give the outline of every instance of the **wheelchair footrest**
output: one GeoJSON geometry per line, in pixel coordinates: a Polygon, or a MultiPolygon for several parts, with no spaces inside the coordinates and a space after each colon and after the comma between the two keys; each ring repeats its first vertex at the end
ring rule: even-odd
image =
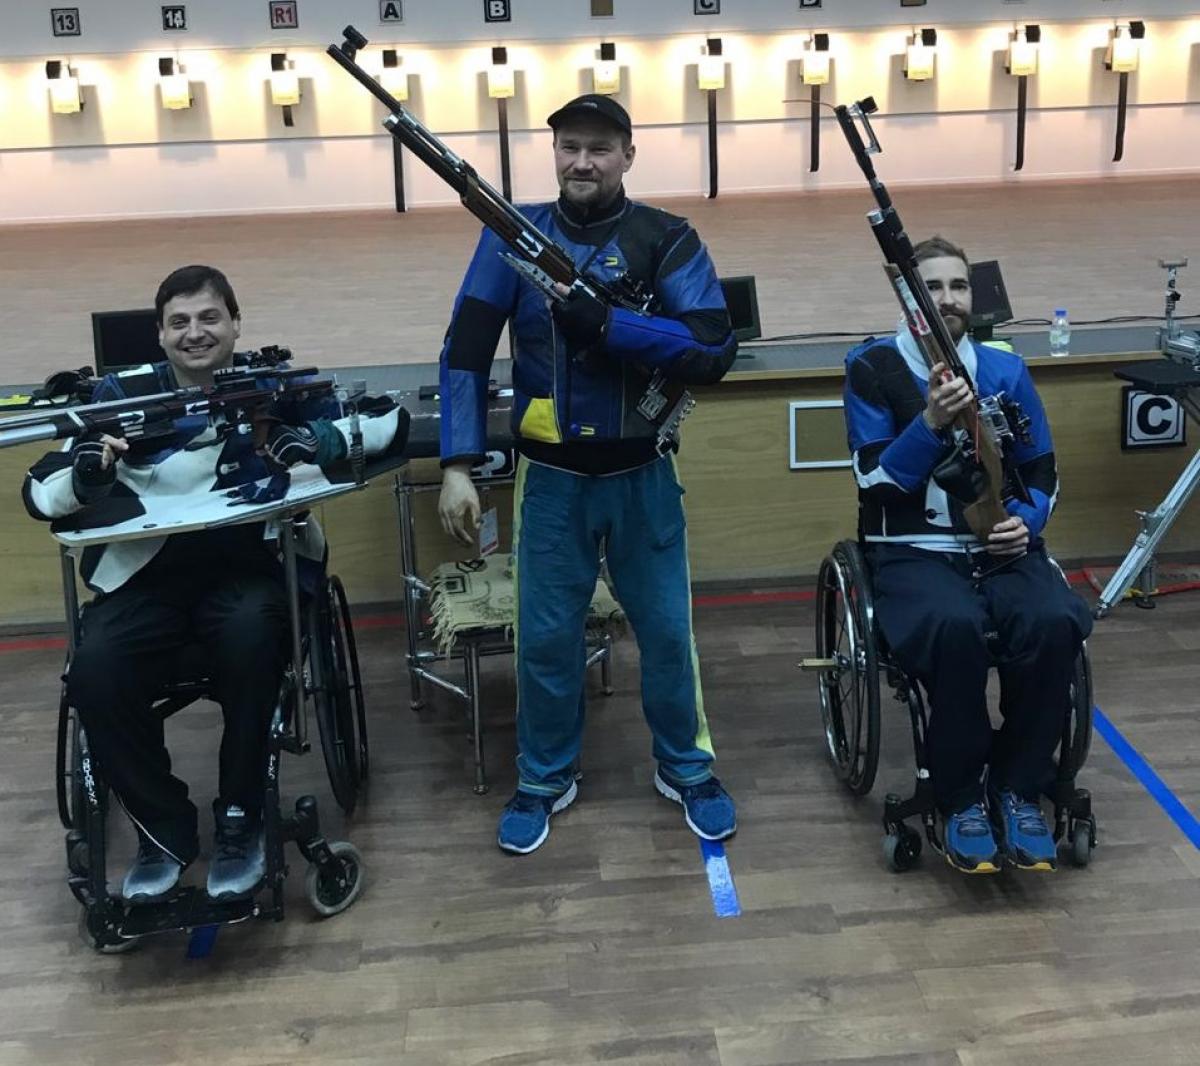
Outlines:
{"type": "Polygon", "coordinates": [[[117,926],[117,933],[124,939],[203,926],[236,924],[259,914],[258,904],[250,898],[219,902],[209,899],[203,891],[194,886],[188,886],[172,897],[161,902],[127,906],[117,926]]]}
{"type": "Polygon", "coordinates": [[[798,665],[800,670],[804,672],[819,672],[836,669],[839,666],[838,661],[832,658],[806,658],[801,660],[798,665]]]}

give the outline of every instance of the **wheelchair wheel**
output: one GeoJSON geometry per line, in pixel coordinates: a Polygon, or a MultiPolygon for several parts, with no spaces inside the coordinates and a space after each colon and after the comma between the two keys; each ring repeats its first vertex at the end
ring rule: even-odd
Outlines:
{"type": "Polygon", "coordinates": [[[357,721],[357,730],[360,786],[369,778],[369,745],[365,702],[356,643],[348,601],[341,579],[335,576],[330,578],[330,585],[336,604],[334,615],[335,626],[340,626],[345,652],[346,675],[357,721]]]}
{"type": "MultiPolygon", "coordinates": [[[[82,830],[87,817],[84,787],[80,765],[79,736],[82,727],[77,711],[67,703],[65,685],[60,703],[57,731],[56,752],[56,793],[59,816],[63,827],[68,830],[82,830]]],[[[95,782],[99,803],[106,808],[108,797],[108,785],[98,777],[95,782]]]]}
{"type": "Polygon", "coordinates": [[[816,603],[816,654],[819,659],[832,661],[832,666],[821,671],[818,681],[821,711],[828,748],[837,775],[854,795],[865,795],[871,790],[877,771],[880,739],[878,663],[874,636],[869,574],[860,549],[853,541],[841,541],[823,562],[819,573],[816,603]]]}
{"type": "Polygon", "coordinates": [[[310,903],[320,917],[330,917],[347,909],[361,894],[364,881],[364,869],[361,855],[353,845],[345,841],[336,841],[328,845],[335,861],[324,866],[312,862],[308,868],[305,881],[305,892],[310,903]]]}
{"type": "Polygon", "coordinates": [[[883,856],[888,867],[895,872],[904,872],[913,868],[919,860],[922,852],[922,842],[921,835],[910,827],[900,823],[885,835],[883,842],[883,856]]]}
{"type": "Polygon", "coordinates": [[[309,606],[308,666],[323,754],[333,795],[340,808],[348,815],[355,809],[360,780],[360,747],[357,732],[358,723],[350,678],[345,630],[342,617],[335,603],[332,580],[328,580],[323,589],[313,596],[309,606]]]}
{"type": "Polygon", "coordinates": [[[56,750],[56,796],[60,821],[65,829],[76,829],[76,816],[82,817],[82,785],[77,770],[78,718],[67,702],[66,686],[64,681],[61,695],[57,727],[56,750]]]}
{"type": "Polygon", "coordinates": [[[1093,691],[1090,666],[1086,644],[1083,645],[1075,661],[1070,690],[1071,708],[1071,765],[1076,773],[1086,764],[1091,745],[1093,724],[1093,691]]]}

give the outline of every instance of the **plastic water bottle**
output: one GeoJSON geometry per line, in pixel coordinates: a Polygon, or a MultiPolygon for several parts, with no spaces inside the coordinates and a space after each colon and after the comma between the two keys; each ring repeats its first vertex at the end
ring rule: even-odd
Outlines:
{"type": "Polygon", "coordinates": [[[1049,333],[1050,356],[1067,356],[1069,352],[1071,330],[1067,310],[1062,308],[1054,309],[1054,314],[1049,333]]]}

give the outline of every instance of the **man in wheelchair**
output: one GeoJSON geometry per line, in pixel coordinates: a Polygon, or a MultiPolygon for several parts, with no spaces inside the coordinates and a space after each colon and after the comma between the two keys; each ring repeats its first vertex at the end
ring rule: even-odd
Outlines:
{"type": "MultiPolygon", "coordinates": [[[[154,538],[119,541],[84,552],[80,573],[97,596],[83,609],[80,636],[67,676],[67,697],[80,715],[102,774],[137,828],[140,849],[122,884],[129,902],[151,902],[168,896],[199,851],[197,813],[185,783],[173,775],[155,702],[173,679],[182,649],[199,645],[209,694],[223,708],[224,728],[219,757],[219,790],[213,805],[216,831],[206,890],[214,900],[237,898],[255,890],[265,874],[262,815],[267,732],[288,658],[288,611],[282,564],[263,522],[154,538]]],[[[76,438],[38,462],[27,475],[22,493],[27,508],[37,519],[54,520],[89,508],[105,524],[128,516],[140,497],[184,496],[250,484],[298,463],[323,464],[347,456],[351,434],[334,399],[320,396],[277,409],[251,433],[220,434],[206,415],[176,419],[167,435],[139,441],[76,438]]],[[[155,298],[160,340],[168,362],[101,379],[92,398],[96,402],[213,383],[214,372],[231,365],[242,324],[238,303],[225,274],[208,266],[187,266],[164,279],[155,298]]],[[[406,433],[401,408],[382,403],[360,421],[365,454],[382,452],[406,433]]],[[[309,521],[297,551],[314,568],[323,567],[325,546],[315,521],[309,521]]]]}
{"type": "Polygon", "coordinates": [[[1058,480],[1051,436],[1042,405],[1020,356],[973,342],[967,335],[971,296],[967,258],[961,249],[939,236],[916,245],[920,271],[982,396],[1006,392],[1030,419],[1028,440],[1016,444],[1015,459],[1033,503],[1007,502],[1008,515],[983,543],[970,532],[961,506],[938,485],[933,472],[950,450],[945,432],[957,413],[975,401],[962,377],[945,378],[943,365],[928,368],[906,325],[894,338],[869,340],[847,354],[845,414],[859,496],[859,530],[873,578],[875,613],[883,635],[901,667],[924,687],[932,704],[926,752],[937,806],[945,818],[944,849],[951,866],[969,873],[997,872],[1002,859],[1022,869],[1054,870],[1056,845],[1039,804],[1061,734],[1075,660],[1091,626],[1090,614],[1047,556],[1040,536],[1057,500],[1058,480]],[[1003,725],[994,735],[985,698],[989,669],[994,661],[999,669],[1003,725]]]}

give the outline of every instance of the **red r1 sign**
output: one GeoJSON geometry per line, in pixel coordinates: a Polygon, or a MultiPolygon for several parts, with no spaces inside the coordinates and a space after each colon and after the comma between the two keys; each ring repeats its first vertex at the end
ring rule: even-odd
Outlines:
{"type": "Polygon", "coordinates": [[[298,27],[298,5],[297,0],[273,0],[269,4],[271,29],[294,29],[298,27]]]}

